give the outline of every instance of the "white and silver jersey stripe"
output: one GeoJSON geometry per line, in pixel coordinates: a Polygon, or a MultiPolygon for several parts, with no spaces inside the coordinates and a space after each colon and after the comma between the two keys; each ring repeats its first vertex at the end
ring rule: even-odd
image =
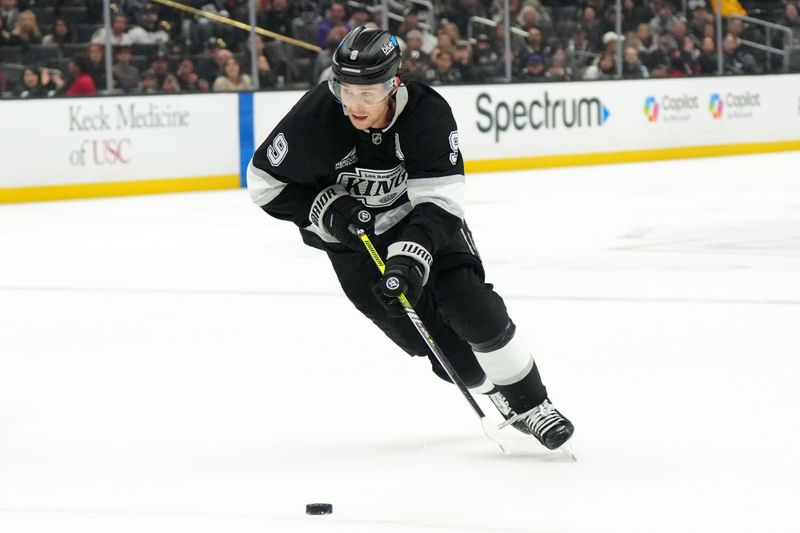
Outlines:
{"type": "Polygon", "coordinates": [[[259,206],[264,206],[268,204],[278,196],[287,184],[278,180],[265,171],[255,167],[251,161],[248,166],[246,177],[248,192],[252,201],[259,206]]]}
{"type": "Polygon", "coordinates": [[[379,235],[386,232],[411,212],[413,208],[410,202],[405,202],[399,206],[388,211],[383,212],[376,215],[375,224],[375,233],[379,235]]]}
{"type": "Polygon", "coordinates": [[[465,177],[462,173],[455,175],[431,178],[419,178],[409,179],[407,192],[409,200],[413,206],[427,202],[435,204],[449,213],[463,219],[465,214],[464,206],[465,202],[465,177]]]}

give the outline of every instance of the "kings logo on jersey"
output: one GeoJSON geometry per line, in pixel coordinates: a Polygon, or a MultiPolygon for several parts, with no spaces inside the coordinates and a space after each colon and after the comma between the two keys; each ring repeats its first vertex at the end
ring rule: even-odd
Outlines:
{"type": "Polygon", "coordinates": [[[351,196],[361,199],[365,206],[377,208],[391,205],[406,192],[408,176],[402,164],[391,169],[385,170],[375,170],[359,168],[355,168],[354,172],[344,172],[339,174],[337,182],[342,184],[351,196]]]}

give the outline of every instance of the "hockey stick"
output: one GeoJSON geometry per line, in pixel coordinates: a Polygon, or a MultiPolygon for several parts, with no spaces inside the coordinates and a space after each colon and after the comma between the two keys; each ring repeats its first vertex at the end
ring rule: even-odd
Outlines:
{"type": "MultiPolygon", "coordinates": [[[[458,388],[479,418],[485,435],[491,440],[498,445],[504,454],[508,454],[498,434],[498,429],[487,417],[445,356],[404,294],[400,293],[398,299],[406,314],[449,377],[458,388]]],[[[362,229],[354,232],[362,241],[381,274],[385,272],[385,264],[366,233],[362,229]]]]}

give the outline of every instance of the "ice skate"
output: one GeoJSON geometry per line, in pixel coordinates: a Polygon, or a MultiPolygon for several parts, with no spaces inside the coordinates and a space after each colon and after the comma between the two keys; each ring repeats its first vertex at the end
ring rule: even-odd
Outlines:
{"type": "MultiPolygon", "coordinates": [[[[572,423],[553,407],[552,403],[547,399],[532,409],[521,413],[516,413],[505,397],[499,392],[490,395],[491,400],[506,420],[500,426],[501,428],[510,425],[523,433],[534,436],[542,445],[551,450],[557,450],[568,441],[574,432],[574,427],[572,423]]],[[[568,454],[574,458],[573,454],[568,454]]]]}

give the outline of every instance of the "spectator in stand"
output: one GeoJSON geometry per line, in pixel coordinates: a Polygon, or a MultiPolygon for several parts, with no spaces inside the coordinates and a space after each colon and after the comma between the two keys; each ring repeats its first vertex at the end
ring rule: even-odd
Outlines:
{"type": "Polygon", "coordinates": [[[368,11],[363,5],[358,5],[353,7],[351,11],[351,16],[348,25],[351,28],[355,28],[366,25],[370,20],[370,16],[368,11]]]}
{"type": "Polygon", "coordinates": [[[161,44],[165,43],[170,39],[167,33],[161,26],[159,22],[159,15],[156,6],[152,4],[147,4],[142,8],[141,15],[140,25],[132,28],[127,32],[131,40],[131,44],[161,44]]]}
{"type": "Polygon", "coordinates": [[[403,54],[407,54],[411,51],[419,51],[423,61],[430,63],[430,56],[423,51],[424,40],[422,32],[418,30],[412,30],[407,33],[405,38],[406,46],[403,54]]]}
{"type": "Polygon", "coordinates": [[[453,56],[454,63],[454,67],[459,70],[461,80],[465,83],[480,83],[481,79],[477,70],[472,63],[472,50],[469,42],[465,40],[458,40],[456,44],[453,56]]]}
{"type": "Polygon", "coordinates": [[[407,36],[408,32],[416,30],[422,32],[422,29],[419,23],[419,11],[416,6],[412,6],[403,12],[404,17],[402,22],[394,34],[400,39],[407,40],[407,36]]]}
{"type": "Polygon", "coordinates": [[[345,35],[351,30],[347,25],[347,10],[346,6],[343,2],[336,0],[330,6],[327,17],[320,22],[317,35],[317,44],[322,47],[327,46],[330,33],[333,28],[340,27],[346,28],[345,35]]]}
{"type": "MultiPolygon", "coordinates": [[[[115,46],[128,46],[133,44],[133,38],[127,33],[128,25],[128,19],[123,13],[118,13],[112,18],[111,29],[111,44],[115,46]]],[[[104,27],[97,30],[91,38],[91,43],[105,44],[106,40],[106,32],[104,27]]]]}
{"type": "Polygon", "coordinates": [[[18,38],[23,46],[41,44],[42,40],[42,36],[38,26],[36,16],[33,11],[26,10],[19,13],[16,26],[11,33],[18,38]]]}
{"type": "Polygon", "coordinates": [[[522,8],[522,9],[516,20],[516,25],[517,27],[526,31],[533,27],[541,27],[538,15],[533,6],[527,5],[522,8]]]}
{"type": "Polygon", "coordinates": [[[612,31],[608,31],[602,36],[603,51],[613,55],[616,57],[617,52],[620,39],[619,35],[612,31]]]}
{"type": "Polygon", "coordinates": [[[714,24],[707,24],[704,28],[704,38],[709,37],[715,40],[716,43],[716,29],[714,24]]]}
{"type": "Polygon", "coordinates": [[[169,74],[171,74],[169,60],[167,56],[163,51],[159,51],[153,59],[150,68],[156,76],[157,82],[159,87],[163,86],[164,82],[169,74]]]}
{"type": "Polygon", "coordinates": [[[733,35],[729,33],[725,37],[723,41],[723,73],[730,75],[757,74],[757,70],[754,57],[750,54],[741,49],[739,40],[733,35]]]}
{"type": "Polygon", "coordinates": [[[583,8],[579,24],[586,31],[586,38],[591,44],[592,48],[598,51],[601,47],[603,29],[597,18],[597,13],[594,7],[588,5],[583,8]]]}
{"type": "Polygon", "coordinates": [[[138,68],[132,64],[132,54],[130,46],[119,46],[115,52],[116,63],[112,69],[117,88],[127,93],[138,90],[140,82],[140,73],[138,68]]]}
{"type": "Polygon", "coordinates": [[[550,60],[545,77],[549,81],[566,81],[570,79],[570,73],[567,66],[567,54],[564,48],[557,48],[553,53],[550,60]]]}
{"type": "MultiPolygon", "coordinates": [[[[262,11],[258,14],[257,21],[258,25],[265,29],[288,37],[292,37],[292,20],[294,16],[290,10],[289,5],[287,0],[272,0],[268,9],[262,11]]],[[[273,38],[267,37],[267,41],[273,41],[273,38]]]]}
{"type": "MultiPolygon", "coordinates": [[[[254,36],[256,48],[256,58],[258,74],[258,88],[261,89],[275,87],[277,79],[275,72],[265,54],[265,44],[261,37],[257,35],[254,36]]],[[[245,58],[243,64],[247,66],[246,70],[250,70],[249,66],[251,63],[251,55],[250,46],[248,43],[245,50],[243,50],[245,58]]]]}
{"type": "Polygon", "coordinates": [[[642,63],[639,54],[639,50],[635,47],[629,46],[624,49],[622,75],[624,79],[644,79],[649,78],[649,73],[646,67],[642,63]]]}
{"type": "Polygon", "coordinates": [[[699,68],[699,73],[702,75],[710,75],[717,74],[718,70],[718,64],[716,50],[716,44],[714,39],[710,37],[705,37],[702,41],[700,53],[697,60],[699,68]]]}
{"type": "Polygon", "coordinates": [[[786,34],[780,35],[781,32],[774,36],[772,45],[779,48],[789,49],[789,68],[791,72],[797,72],[800,68],[800,16],[798,6],[795,2],[787,2],[785,6],[784,13],[779,23],[792,29],[791,34],[786,34]]]}
{"type": "Polygon", "coordinates": [[[162,92],[167,93],[178,93],[182,92],[180,84],[177,78],[174,74],[168,74],[165,79],[161,87],[162,92]]]}
{"type": "Polygon", "coordinates": [[[317,54],[312,72],[312,79],[317,80],[321,79],[322,75],[331,64],[333,55],[338,45],[349,31],[346,26],[342,25],[331,27],[322,51],[317,54]]]}
{"type": "Polygon", "coordinates": [[[642,23],[637,26],[636,33],[636,37],[639,43],[638,51],[639,51],[641,58],[655,51],[657,47],[655,40],[653,38],[652,29],[650,25],[645,23],[642,23]]]}
{"type": "Polygon", "coordinates": [[[93,95],[97,93],[96,84],[88,72],[89,65],[89,61],[87,57],[82,55],[78,55],[71,58],[69,64],[68,71],[72,80],[66,92],[67,96],[89,95],[93,95]]]}
{"type": "Polygon", "coordinates": [[[39,71],[41,85],[46,88],[47,92],[46,96],[51,97],[57,94],[64,87],[65,83],[63,79],[61,71],[57,69],[40,68],[39,71]]]}
{"type": "Polygon", "coordinates": [[[234,55],[224,47],[222,42],[216,38],[212,38],[207,41],[205,47],[203,57],[195,66],[199,76],[205,80],[209,86],[212,84],[221,71],[221,66],[227,58],[234,55]]]}
{"type": "Polygon", "coordinates": [[[547,55],[550,51],[546,49],[543,32],[541,28],[537,26],[532,26],[527,31],[525,43],[517,53],[513,67],[515,72],[526,72],[528,69],[529,58],[534,54],[547,55]]]}
{"type": "Polygon", "coordinates": [[[11,33],[10,29],[7,26],[6,20],[2,17],[0,17],[0,46],[20,46],[21,42],[19,38],[11,33]]]}
{"type": "Polygon", "coordinates": [[[661,5],[657,12],[657,14],[650,22],[650,24],[654,38],[657,39],[663,34],[668,33],[671,29],[674,22],[678,20],[673,13],[673,8],[671,3],[665,0],[661,5]]]}
{"type": "Polygon", "coordinates": [[[194,65],[193,60],[189,57],[183,57],[179,63],[176,73],[177,78],[183,92],[207,92],[209,89],[208,83],[197,75],[194,70],[194,65]]]}
{"type": "Polygon", "coordinates": [[[454,60],[451,51],[447,50],[439,50],[435,53],[434,66],[435,76],[434,83],[445,85],[462,83],[460,72],[454,65],[454,60]]]}
{"type": "Polygon", "coordinates": [[[461,39],[461,33],[456,23],[449,22],[445,23],[443,22],[440,29],[449,34],[454,44],[461,39]]]}
{"type": "Polygon", "coordinates": [[[18,4],[17,0],[0,0],[0,19],[2,19],[2,25],[10,32],[15,28],[20,12],[18,8],[18,4]]]}
{"type": "Polygon", "coordinates": [[[430,84],[435,78],[435,72],[422,57],[420,51],[416,50],[411,50],[404,55],[401,66],[402,69],[411,80],[426,84],[430,84]]]}
{"type": "Polygon", "coordinates": [[[670,33],[676,41],[676,42],[681,44],[684,43],[684,38],[689,34],[687,25],[684,21],[679,19],[674,22],[670,31],[670,33]]]}
{"type": "Polygon", "coordinates": [[[597,50],[588,39],[588,33],[584,27],[579,26],[572,32],[572,37],[568,40],[566,49],[567,57],[567,67],[571,72],[580,77],[587,66],[593,63],[596,56],[598,57],[597,50]]]}
{"type": "MultiPolygon", "coordinates": [[[[492,41],[493,47],[501,61],[504,61],[505,51],[505,26],[502,22],[498,22],[495,27],[492,37],[492,41]]],[[[512,56],[512,63],[513,59],[514,47],[512,46],[510,53],[512,56]]]]}
{"type": "Polygon", "coordinates": [[[622,11],[623,20],[622,21],[622,30],[624,35],[630,32],[635,32],[640,24],[648,24],[653,16],[652,12],[646,7],[641,4],[641,0],[623,0],[622,11]]]}
{"type": "Polygon", "coordinates": [[[476,39],[475,49],[473,55],[473,63],[480,78],[485,79],[491,78],[496,76],[498,72],[499,64],[498,66],[499,59],[490,39],[487,34],[479,34],[476,39]]]}
{"type": "Polygon", "coordinates": [[[800,29],[800,11],[797,4],[793,2],[787,2],[784,9],[784,13],[778,24],[780,24],[795,29],[795,34],[797,29],[800,29]]]}
{"type": "Polygon", "coordinates": [[[218,77],[214,82],[212,89],[214,92],[237,91],[243,91],[252,90],[252,84],[250,78],[247,74],[243,74],[240,64],[234,57],[229,57],[224,64],[224,74],[218,77]]]}
{"type": "Polygon", "coordinates": [[[42,85],[40,72],[31,66],[27,66],[23,72],[22,83],[14,95],[20,98],[42,98],[48,96],[48,89],[42,85]]]}
{"type": "Polygon", "coordinates": [[[656,50],[644,58],[644,64],[649,69],[651,77],[658,78],[668,77],[672,63],[672,58],[680,54],[675,39],[668,33],[664,33],[658,37],[658,46],[656,50]]]}
{"type": "Polygon", "coordinates": [[[85,72],[92,77],[96,87],[105,87],[105,47],[101,44],[89,44],[88,49],[88,65],[85,72]]]}
{"type": "Polygon", "coordinates": [[[152,70],[148,69],[143,72],[139,91],[140,94],[154,94],[159,92],[159,88],[157,79],[155,74],[152,70]]]}
{"type": "Polygon", "coordinates": [[[746,38],[745,33],[746,28],[745,27],[744,22],[740,19],[732,17],[727,18],[727,32],[738,40],[746,38]]]}
{"type": "Polygon", "coordinates": [[[540,28],[546,33],[553,31],[553,26],[552,19],[548,10],[539,0],[527,0],[524,4],[520,3],[520,10],[519,14],[516,18],[516,26],[526,31],[531,27],[536,26],[540,28]]]}
{"type": "Polygon", "coordinates": [[[683,39],[681,48],[680,63],[683,74],[681,75],[690,76],[695,76],[700,74],[701,69],[698,59],[701,52],[697,49],[696,42],[693,36],[687,35],[683,39]]]}
{"type": "Polygon", "coordinates": [[[689,25],[689,29],[690,33],[700,40],[705,37],[705,26],[714,24],[714,17],[708,10],[704,4],[699,4],[694,6],[691,12],[691,19],[689,25]]]}
{"type": "Polygon", "coordinates": [[[604,52],[600,57],[597,63],[587,67],[583,75],[583,80],[605,80],[614,79],[616,75],[615,60],[614,56],[606,52],[604,52]]]}
{"type": "Polygon", "coordinates": [[[526,67],[517,75],[516,80],[523,82],[529,82],[544,81],[546,77],[547,67],[545,58],[542,55],[535,53],[529,56],[526,67]]]}
{"type": "Polygon", "coordinates": [[[50,33],[44,36],[42,40],[42,45],[56,45],[60,46],[66,44],[71,44],[76,42],[76,38],[72,29],[67,21],[62,18],[56,18],[53,22],[50,33]]]}
{"type": "Polygon", "coordinates": [[[457,39],[445,28],[440,28],[437,32],[437,44],[435,49],[431,55],[432,59],[436,62],[436,55],[437,51],[441,51],[451,53],[455,48],[455,43],[457,39]]]}

